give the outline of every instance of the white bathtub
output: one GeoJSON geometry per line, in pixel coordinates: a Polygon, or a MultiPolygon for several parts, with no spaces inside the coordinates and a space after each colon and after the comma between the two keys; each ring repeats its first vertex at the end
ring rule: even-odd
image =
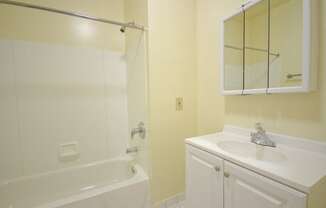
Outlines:
{"type": "Polygon", "coordinates": [[[107,161],[103,161],[95,163],[48,173],[40,175],[13,180],[0,185],[0,208],[147,208],[149,199],[148,177],[139,165],[131,165],[130,160],[124,158],[107,161]]]}

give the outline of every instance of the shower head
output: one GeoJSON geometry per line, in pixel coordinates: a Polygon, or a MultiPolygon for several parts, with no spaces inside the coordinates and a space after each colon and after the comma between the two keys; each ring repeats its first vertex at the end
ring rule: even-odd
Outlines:
{"type": "Polygon", "coordinates": [[[120,29],[121,34],[122,33],[125,33],[126,29],[126,26],[122,26],[120,29]]]}
{"type": "Polygon", "coordinates": [[[134,28],[138,26],[133,22],[128,22],[122,25],[121,26],[120,31],[121,33],[125,33],[128,26],[129,27],[134,28]]]}

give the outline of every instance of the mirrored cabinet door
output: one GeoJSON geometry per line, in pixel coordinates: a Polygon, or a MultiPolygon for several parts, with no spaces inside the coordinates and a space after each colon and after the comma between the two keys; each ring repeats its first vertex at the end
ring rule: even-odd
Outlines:
{"type": "Polygon", "coordinates": [[[244,5],[239,5],[238,11],[223,20],[222,49],[222,67],[221,71],[222,95],[228,95],[245,94],[309,92],[315,90],[317,85],[318,51],[319,44],[318,31],[319,20],[318,10],[319,0],[253,0],[244,5]]]}
{"type": "Polygon", "coordinates": [[[230,91],[238,91],[238,93],[241,93],[243,88],[243,40],[244,16],[243,12],[241,12],[231,17],[224,22],[224,57],[223,61],[224,65],[224,89],[230,91]]]}
{"type": "Polygon", "coordinates": [[[269,84],[271,88],[289,87],[302,86],[303,52],[303,21],[299,21],[303,19],[303,0],[271,0],[270,21],[271,26],[270,41],[271,51],[280,55],[278,56],[271,56],[270,61],[270,77],[269,84]]]}
{"type": "Polygon", "coordinates": [[[249,7],[244,11],[245,19],[245,69],[244,67],[245,73],[244,72],[245,79],[244,90],[244,94],[251,93],[258,90],[266,91],[267,87],[268,79],[268,57],[269,23],[269,0],[263,0],[249,7]]]}

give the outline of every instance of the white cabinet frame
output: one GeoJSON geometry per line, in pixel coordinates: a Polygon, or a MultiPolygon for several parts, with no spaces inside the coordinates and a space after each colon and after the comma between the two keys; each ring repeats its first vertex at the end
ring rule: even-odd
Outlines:
{"type": "Polygon", "coordinates": [[[244,6],[239,8],[236,12],[224,18],[221,23],[221,38],[220,42],[221,44],[220,48],[221,52],[220,61],[220,87],[222,95],[239,95],[258,94],[267,93],[265,94],[278,93],[288,93],[309,92],[315,90],[317,87],[317,78],[318,56],[318,14],[316,14],[318,10],[318,0],[302,0],[303,4],[303,16],[302,23],[303,21],[302,41],[303,45],[302,64],[302,86],[287,87],[267,88],[267,84],[266,82],[266,88],[254,89],[225,90],[224,67],[225,66],[224,61],[224,23],[228,20],[235,16],[240,14],[244,11],[264,0],[255,0],[251,1],[244,6]]]}

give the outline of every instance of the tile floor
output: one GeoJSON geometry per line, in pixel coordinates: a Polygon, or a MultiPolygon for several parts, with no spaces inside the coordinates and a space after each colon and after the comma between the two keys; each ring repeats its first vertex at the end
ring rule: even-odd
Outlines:
{"type": "Polygon", "coordinates": [[[165,208],[185,208],[185,202],[183,201],[181,202],[180,202],[176,204],[171,205],[165,208]]]}

